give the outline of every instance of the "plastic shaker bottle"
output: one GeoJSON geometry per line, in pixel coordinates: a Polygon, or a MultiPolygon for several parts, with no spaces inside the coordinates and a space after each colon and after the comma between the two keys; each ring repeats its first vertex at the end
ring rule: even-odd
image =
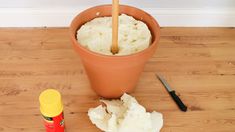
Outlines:
{"type": "Polygon", "coordinates": [[[61,95],[57,90],[51,89],[47,89],[41,93],[39,97],[40,105],[40,110],[44,120],[44,124],[46,129],[46,132],[64,132],[64,127],[65,129],[64,123],[63,106],[62,102],[61,95]]]}

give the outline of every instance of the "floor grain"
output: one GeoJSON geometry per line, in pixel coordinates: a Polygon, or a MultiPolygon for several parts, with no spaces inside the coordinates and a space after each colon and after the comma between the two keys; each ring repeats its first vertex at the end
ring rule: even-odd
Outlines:
{"type": "MultiPolygon", "coordinates": [[[[235,128],[235,28],[161,28],[161,39],[156,54],[148,61],[135,91],[132,95],[149,110],[156,110],[163,113],[164,117],[164,126],[161,132],[234,132],[235,128]],[[179,111],[177,107],[161,84],[155,77],[154,73],[159,73],[163,74],[172,87],[179,93],[182,100],[188,105],[189,109],[186,113],[179,111]]],[[[100,131],[95,126],[91,124],[87,116],[87,112],[88,108],[96,106],[99,98],[90,88],[87,77],[78,55],[73,51],[69,37],[67,28],[0,28],[0,131],[5,132],[17,132],[21,131],[30,132],[44,132],[39,108],[38,97],[40,92],[47,88],[56,88],[62,93],[63,99],[67,132],[75,132],[79,131],[90,132],[100,131]]]]}

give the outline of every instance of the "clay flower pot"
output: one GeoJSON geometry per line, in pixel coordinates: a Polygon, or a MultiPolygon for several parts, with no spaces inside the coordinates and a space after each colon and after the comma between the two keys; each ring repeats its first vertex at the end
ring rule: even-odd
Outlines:
{"type": "Polygon", "coordinates": [[[160,28],[157,22],[152,16],[145,12],[137,8],[129,6],[124,5],[120,5],[120,13],[124,13],[133,17],[146,23],[151,32],[152,36],[152,44],[146,49],[140,52],[134,54],[123,56],[109,56],[96,53],[89,50],[85,48],[77,42],[76,37],[76,33],[79,28],[85,23],[97,17],[107,16],[111,16],[112,5],[102,5],[100,6],[92,7],[82,12],[74,18],[70,26],[70,35],[74,48],[80,56],[81,59],[84,66],[90,82],[92,89],[99,95],[106,98],[116,98],[120,97],[124,92],[129,93],[133,91],[139,79],[141,72],[142,72],[147,61],[154,53],[157,47],[158,42],[160,37],[160,28]]]}

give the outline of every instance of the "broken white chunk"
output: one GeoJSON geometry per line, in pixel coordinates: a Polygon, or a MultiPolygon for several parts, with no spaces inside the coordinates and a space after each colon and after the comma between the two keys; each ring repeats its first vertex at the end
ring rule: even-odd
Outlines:
{"type": "Polygon", "coordinates": [[[162,128],[163,124],[163,119],[162,121],[163,117],[162,114],[155,111],[154,110],[151,114],[151,117],[153,129],[154,130],[160,131],[159,127],[160,128],[162,128]]]}
{"type": "Polygon", "coordinates": [[[162,114],[154,111],[152,113],[146,112],[146,110],[143,106],[139,104],[135,98],[127,94],[124,94],[121,98],[121,100],[100,100],[107,106],[105,107],[101,106],[101,105],[95,108],[93,108],[89,109],[88,114],[89,117],[92,123],[96,125],[97,127],[103,131],[108,132],[159,132],[163,125],[163,119],[162,114]]]}
{"type": "Polygon", "coordinates": [[[107,131],[108,129],[108,121],[109,121],[111,116],[107,113],[104,107],[102,107],[102,105],[97,106],[99,107],[89,109],[88,114],[88,115],[90,118],[90,119],[92,122],[93,123],[100,129],[104,131],[107,131]]]}

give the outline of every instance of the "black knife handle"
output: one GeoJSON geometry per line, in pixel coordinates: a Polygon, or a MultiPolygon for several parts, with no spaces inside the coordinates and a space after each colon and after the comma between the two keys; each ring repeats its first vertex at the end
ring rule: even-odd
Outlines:
{"type": "Polygon", "coordinates": [[[185,112],[187,111],[187,106],[184,105],[184,104],[178,96],[176,95],[174,90],[170,92],[169,92],[174,101],[175,101],[180,109],[185,112]]]}

